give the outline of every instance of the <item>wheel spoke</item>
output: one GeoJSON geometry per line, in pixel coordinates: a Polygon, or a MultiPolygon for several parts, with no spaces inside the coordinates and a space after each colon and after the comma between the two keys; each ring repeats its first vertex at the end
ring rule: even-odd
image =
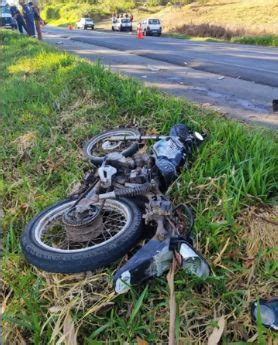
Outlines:
{"type": "MultiPolygon", "coordinates": [[[[62,220],[62,216],[64,211],[56,215],[50,219],[45,223],[44,227],[41,232],[41,241],[46,245],[53,248],[58,249],[70,251],[74,250],[90,248],[100,244],[112,238],[116,235],[126,226],[127,222],[127,216],[121,208],[117,207],[106,206],[106,203],[102,211],[103,230],[97,237],[85,242],[76,242],[70,241],[67,235],[67,230],[62,220]]],[[[78,231],[78,228],[75,230],[78,231]]]]}

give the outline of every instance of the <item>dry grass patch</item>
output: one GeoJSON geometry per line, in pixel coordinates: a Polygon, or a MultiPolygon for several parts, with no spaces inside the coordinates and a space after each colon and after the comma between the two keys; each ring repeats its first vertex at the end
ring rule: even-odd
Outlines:
{"type": "Polygon", "coordinates": [[[18,153],[22,156],[26,151],[26,150],[31,148],[35,144],[37,137],[37,136],[36,132],[30,131],[32,132],[28,132],[18,137],[13,143],[15,143],[16,144],[18,153]]]}

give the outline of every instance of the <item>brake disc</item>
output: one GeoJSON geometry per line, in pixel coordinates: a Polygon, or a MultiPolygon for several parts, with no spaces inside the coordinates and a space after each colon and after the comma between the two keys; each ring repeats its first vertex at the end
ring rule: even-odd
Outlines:
{"type": "Polygon", "coordinates": [[[120,141],[110,142],[112,141],[107,140],[102,143],[102,148],[104,151],[113,150],[121,146],[122,142],[120,141]]]}

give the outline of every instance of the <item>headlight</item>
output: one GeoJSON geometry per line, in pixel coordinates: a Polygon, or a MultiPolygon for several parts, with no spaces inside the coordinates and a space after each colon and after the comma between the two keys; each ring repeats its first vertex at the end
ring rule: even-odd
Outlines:
{"type": "Polygon", "coordinates": [[[205,278],[205,277],[209,276],[210,272],[210,268],[208,264],[190,245],[186,243],[182,243],[179,252],[183,259],[182,266],[182,267],[190,273],[196,275],[196,276],[205,278]]]}

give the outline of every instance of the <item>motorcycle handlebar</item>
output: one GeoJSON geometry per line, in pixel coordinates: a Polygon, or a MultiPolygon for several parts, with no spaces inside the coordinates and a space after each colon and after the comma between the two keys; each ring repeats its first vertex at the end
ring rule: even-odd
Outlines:
{"type": "MultiPolygon", "coordinates": [[[[138,135],[132,136],[128,135],[126,136],[112,136],[107,139],[110,141],[138,141],[140,142],[144,140],[161,140],[170,138],[172,136],[150,135],[138,135]]],[[[204,140],[203,136],[199,133],[198,132],[194,132],[189,138],[189,140],[196,139],[200,141],[202,141],[204,140]]]]}

